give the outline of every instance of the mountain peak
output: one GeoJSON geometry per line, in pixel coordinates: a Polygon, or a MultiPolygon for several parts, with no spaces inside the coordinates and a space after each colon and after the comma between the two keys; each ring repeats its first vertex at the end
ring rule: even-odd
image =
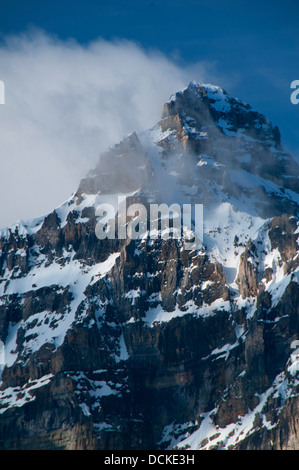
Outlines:
{"type": "Polygon", "coordinates": [[[228,136],[234,136],[241,133],[253,138],[257,138],[277,148],[281,148],[280,134],[278,128],[271,123],[264,115],[255,110],[248,104],[237,98],[231,96],[220,86],[209,84],[203,84],[192,81],[182,90],[172,95],[168,101],[164,105],[161,118],[165,119],[178,114],[183,123],[193,120],[200,126],[205,125],[216,126],[222,133],[228,136]]]}
{"type": "Polygon", "coordinates": [[[165,202],[176,198],[187,203],[189,197],[202,201],[208,206],[218,205],[222,201],[227,201],[237,208],[262,217],[278,215],[284,212],[291,214],[298,214],[299,168],[294,159],[281,148],[279,130],[262,114],[256,111],[249,105],[231,96],[220,86],[197,83],[193,80],[182,90],[175,93],[164,105],[161,120],[151,129],[139,134],[134,132],[100,156],[99,164],[81,182],[77,195],[86,194],[123,194],[139,191],[151,199],[157,197],[165,202]]]}
{"type": "Polygon", "coordinates": [[[265,117],[216,86],[190,82],[185,89],[175,94],[165,105],[161,121],[142,134],[132,133],[101,156],[99,163],[82,181],[76,194],[48,215],[32,221],[20,223],[0,233],[0,359],[0,449],[80,449],[84,450],[145,449],[268,449],[299,448],[298,396],[299,372],[298,346],[299,260],[298,240],[299,220],[299,170],[292,158],[280,149],[272,126],[265,117]],[[120,199],[128,208],[137,203],[147,210],[152,203],[188,205],[191,215],[195,204],[203,205],[203,247],[186,251],[183,242],[186,225],[183,217],[182,238],[162,237],[164,230],[148,229],[137,239],[97,236],[98,207],[114,206],[109,222],[114,232],[119,223],[137,222],[136,213],[118,214],[120,199]]]}
{"type": "Polygon", "coordinates": [[[210,93],[222,95],[221,94],[227,95],[227,92],[221,87],[217,85],[203,83],[197,82],[193,80],[188,83],[188,84],[184,89],[175,93],[170,97],[169,101],[175,100],[176,96],[185,92],[187,92],[196,96],[204,96],[210,93]]]}

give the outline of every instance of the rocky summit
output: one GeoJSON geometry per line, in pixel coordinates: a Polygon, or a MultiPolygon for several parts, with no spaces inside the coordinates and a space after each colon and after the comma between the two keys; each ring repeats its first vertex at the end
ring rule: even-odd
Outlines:
{"type": "Polygon", "coordinates": [[[299,166],[282,147],[279,130],[263,115],[219,87],[191,82],[185,89],[174,94],[163,107],[160,121],[148,131],[132,134],[100,156],[98,165],[83,178],[78,188],[69,199],[46,216],[18,222],[0,231],[0,338],[1,342],[0,425],[0,449],[73,449],[138,450],[193,449],[274,450],[299,449],[299,246],[299,166]],[[137,239],[119,237],[100,239],[96,236],[97,208],[102,203],[114,204],[121,195],[129,204],[203,204],[203,243],[198,249],[186,250],[180,238],[151,237],[150,230],[137,239]]]}

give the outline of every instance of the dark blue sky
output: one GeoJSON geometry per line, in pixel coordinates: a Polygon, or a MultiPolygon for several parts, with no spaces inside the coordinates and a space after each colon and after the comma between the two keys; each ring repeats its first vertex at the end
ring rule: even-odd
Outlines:
{"type": "Polygon", "coordinates": [[[290,101],[290,83],[299,77],[299,3],[295,0],[166,0],[98,0],[53,0],[49,1],[31,0],[0,0],[0,32],[2,39],[8,34],[21,33],[33,27],[38,27],[62,39],[74,38],[81,43],[87,43],[99,37],[109,40],[117,38],[133,40],[146,49],[156,48],[182,65],[204,60],[214,63],[215,69],[223,79],[223,83],[218,83],[230,93],[248,102],[254,107],[267,115],[272,122],[280,128],[284,146],[299,154],[299,105],[292,105],[290,101]]]}

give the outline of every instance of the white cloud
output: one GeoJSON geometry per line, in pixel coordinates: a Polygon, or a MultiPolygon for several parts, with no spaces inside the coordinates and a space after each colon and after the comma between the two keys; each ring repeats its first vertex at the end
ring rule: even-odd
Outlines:
{"type": "Polygon", "coordinates": [[[0,79],[5,83],[5,105],[0,105],[0,228],[20,219],[38,216],[51,210],[66,199],[76,189],[81,178],[96,164],[100,153],[123,138],[126,134],[151,127],[160,117],[163,104],[172,93],[185,86],[190,80],[211,81],[213,67],[202,62],[189,67],[180,67],[157,51],[146,51],[134,43],[127,41],[108,42],[100,39],[84,47],[73,41],[62,41],[48,36],[41,31],[30,34],[8,38],[0,48],[0,79]]]}

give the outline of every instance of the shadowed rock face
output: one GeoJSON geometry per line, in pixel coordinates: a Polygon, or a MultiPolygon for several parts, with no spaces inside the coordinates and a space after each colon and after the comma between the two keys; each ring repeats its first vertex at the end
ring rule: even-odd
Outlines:
{"type": "Polygon", "coordinates": [[[217,449],[299,449],[298,418],[299,363],[295,355],[299,339],[298,210],[298,165],[281,147],[279,131],[262,115],[217,87],[190,83],[186,89],[176,94],[165,104],[160,122],[152,129],[140,135],[133,134],[101,156],[98,166],[85,177],[72,197],[45,217],[16,224],[0,233],[0,339],[5,345],[5,365],[0,365],[0,449],[164,449],[168,448],[217,449]],[[204,203],[204,245],[198,250],[186,250],[181,239],[151,239],[149,233],[141,239],[98,239],[95,233],[97,204],[115,201],[118,194],[127,195],[127,204],[143,203],[148,210],[150,202],[204,203]]]}

